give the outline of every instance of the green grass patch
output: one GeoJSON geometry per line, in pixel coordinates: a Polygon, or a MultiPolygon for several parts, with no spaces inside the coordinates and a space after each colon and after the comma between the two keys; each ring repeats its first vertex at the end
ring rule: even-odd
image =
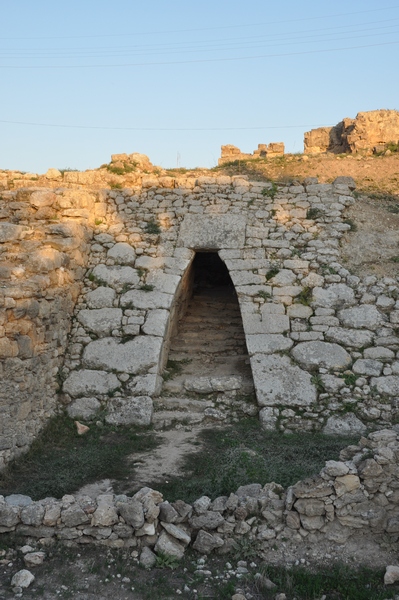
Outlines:
{"type": "MultiPolygon", "coordinates": [[[[382,600],[395,597],[395,591],[387,589],[383,582],[384,571],[365,568],[354,569],[345,565],[330,565],[326,568],[312,572],[302,567],[294,567],[290,569],[268,566],[263,573],[276,584],[278,591],[282,590],[291,598],[295,597],[299,600],[319,599],[325,595],[328,599],[341,600],[382,600]]],[[[262,598],[269,599],[274,598],[275,594],[267,590],[263,590],[261,582],[257,586],[259,590],[266,592],[262,598]]]]}
{"type": "Polygon", "coordinates": [[[35,499],[51,496],[59,498],[66,494],[76,491],[80,486],[100,479],[109,478],[121,479],[132,475],[132,469],[127,458],[132,453],[151,449],[157,445],[155,434],[132,427],[113,427],[105,425],[101,427],[92,424],[89,431],[83,436],[78,435],[73,421],[66,416],[60,415],[51,419],[40,435],[34,442],[28,452],[12,462],[4,472],[0,473],[0,494],[7,495],[13,493],[25,494],[35,499]]]}
{"type": "Polygon", "coordinates": [[[358,438],[351,438],[299,433],[290,435],[284,435],[277,432],[267,432],[262,429],[258,419],[246,419],[226,429],[203,430],[201,434],[203,450],[186,456],[184,468],[187,476],[171,480],[167,483],[153,484],[170,501],[181,498],[190,503],[204,494],[214,499],[221,495],[228,495],[240,486],[255,482],[263,484],[274,481],[285,487],[316,473],[324,466],[325,460],[338,458],[340,450],[348,445],[357,442],[358,438]]]}

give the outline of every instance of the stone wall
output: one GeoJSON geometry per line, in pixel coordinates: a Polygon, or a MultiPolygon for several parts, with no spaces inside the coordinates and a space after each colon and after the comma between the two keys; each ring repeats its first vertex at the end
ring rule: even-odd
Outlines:
{"type": "Polygon", "coordinates": [[[364,153],[383,152],[389,143],[397,144],[399,140],[399,112],[395,110],[377,110],[358,113],[355,119],[346,118],[335,126],[318,128],[305,133],[304,140],[304,154],[316,154],[324,152],[341,153],[347,152],[352,153],[364,153]]]}
{"type": "MultiPolygon", "coordinates": [[[[354,202],[351,192],[355,183],[349,178],[339,178],[332,184],[319,184],[312,178],[283,188],[238,177],[163,178],[153,179],[148,177],[140,188],[106,192],[106,215],[94,231],[89,266],[71,332],[71,340],[61,375],[64,382],[62,399],[72,417],[94,418],[97,410],[109,411],[105,419],[113,423],[151,423],[154,399],[160,392],[166,355],[165,351],[179,287],[196,250],[216,250],[228,268],[238,295],[257,398],[259,416],[264,428],[285,431],[363,432],[368,428],[385,427],[397,422],[399,413],[399,373],[397,328],[399,320],[398,283],[394,278],[354,277],[339,262],[339,238],[352,227],[343,218],[344,208],[354,202]]],[[[199,377],[198,390],[204,392],[210,384],[199,377]]],[[[211,406],[219,409],[216,399],[211,406]]]]}
{"type": "Polygon", "coordinates": [[[58,372],[66,346],[72,312],[81,288],[81,280],[86,269],[91,234],[97,207],[100,214],[104,206],[98,203],[95,195],[86,191],[56,190],[25,188],[14,191],[2,191],[0,202],[0,238],[1,254],[0,277],[0,368],[2,384],[0,391],[0,468],[9,460],[27,449],[41,428],[57,408],[58,372]]]}
{"type": "MultiPolygon", "coordinates": [[[[225,263],[237,291],[255,387],[259,417],[265,428],[286,431],[364,432],[367,428],[387,427],[399,421],[399,336],[399,288],[397,279],[352,276],[339,261],[339,238],[352,227],[344,218],[345,207],[353,203],[354,180],[340,177],[332,184],[318,184],[314,178],[285,186],[246,180],[242,177],[171,177],[141,174],[135,187],[109,190],[23,188],[2,193],[0,232],[2,248],[1,278],[2,317],[0,336],[2,378],[1,405],[2,464],[26,449],[56,407],[56,390],[62,388],[58,398],[73,418],[91,419],[104,410],[109,423],[149,424],[153,416],[153,398],[160,393],[170,334],[190,289],[189,268],[196,251],[216,251],[225,263]]],[[[226,414],[213,396],[210,406],[221,420],[226,414]]],[[[211,381],[198,379],[198,390],[214,389],[211,381]]],[[[117,154],[115,162],[126,162],[117,154]]]]}
{"type": "Polygon", "coordinates": [[[258,148],[252,154],[248,153],[242,153],[240,149],[233,145],[225,145],[221,147],[221,156],[218,160],[218,165],[222,165],[229,162],[240,160],[250,160],[256,158],[271,158],[280,156],[284,156],[284,143],[280,142],[274,142],[267,144],[258,144],[258,148]]]}
{"type": "MultiPolygon", "coordinates": [[[[285,557],[293,546],[300,550],[301,544],[312,545],[328,541],[330,551],[356,537],[360,550],[368,534],[381,543],[396,542],[399,536],[398,506],[399,502],[399,436],[395,430],[382,430],[360,439],[358,446],[350,446],[341,452],[340,461],[327,461],[320,474],[300,482],[285,490],[275,483],[245,485],[229,495],[211,499],[205,496],[200,498],[191,505],[181,500],[170,503],[158,492],[149,488],[143,488],[132,497],[122,495],[104,494],[97,497],[65,495],[61,500],[48,498],[34,502],[28,496],[14,495],[0,498],[0,533],[14,532],[21,536],[38,539],[44,547],[55,539],[74,544],[94,544],[112,547],[132,547],[140,549],[140,561],[148,567],[156,561],[153,552],[181,558],[189,545],[202,554],[208,554],[214,551],[222,555],[233,549],[235,541],[247,535],[259,553],[267,551],[281,541],[285,557]]],[[[356,544],[351,559],[357,560],[356,544]]]]}

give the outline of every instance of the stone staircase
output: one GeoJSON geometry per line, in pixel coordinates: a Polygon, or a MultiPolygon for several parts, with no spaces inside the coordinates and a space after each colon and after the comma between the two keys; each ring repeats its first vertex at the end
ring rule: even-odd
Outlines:
{"type": "Polygon", "coordinates": [[[163,428],[176,423],[192,425],[202,422],[220,422],[237,418],[237,411],[255,415],[257,410],[253,400],[253,383],[238,301],[233,286],[223,286],[201,287],[196,290],[190,301],[185,315],[179,324],[177,333],[171,342],[165,379],[161,395],[155,402],[155,411],[153,421],[155,428],[163,428]]]}

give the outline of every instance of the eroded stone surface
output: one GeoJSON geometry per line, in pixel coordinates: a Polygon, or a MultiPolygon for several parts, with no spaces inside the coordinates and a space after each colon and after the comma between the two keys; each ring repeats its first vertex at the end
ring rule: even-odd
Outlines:
{"type": "Polygon", "coordinates": [[[130,425],[147,426],[151,423],[153,411],[153,403],[151,398],[147,396],[135,396],[137,397],[111,398],[108,404],[108,412],[105,418],[106,422],[112,425],[130,425]]]}
{"type": "Polygon", "coordinates": [[[282,404],[289,406],[307,406],[316,401],[317,396],[315,387],[311,382],[311,378],[310,374],[293,364],[289,357],[277,355],[265,355],[257,354],[251,357],[251,364],[257,396],[258,402],[260,406],[271,406],[282,404]]]}
{"type": "Polygon", "coordinates": [[[71,372],[63,385],[63,390],[72,397],[83,396],[89,396],[99,394],[107,394],[111,391],[115,390],[119,385],[119,381],[115,374],[104,371],[101,371],[86,369],[71,372]]]}
{"type": "Polygon", "coordinates": [[[294,359],[303,367],[310,370],[316,367],[321,367],[329,369],[336,369],[340,370],[348,368],[352,361],[350,355],[340,345],[319,341],[305,342],[299,344],[293,349],[291,353],[294,359]]]}
{"type": "Polygon", "coordinates": [[[83,362],[87,367],[95,369],[105,369],[134,374],[150,369],[158,364],[162,343],[161,338],[150,336],[139,336],[124,344],[119,342],[113,338],[105,338],[98,340],[92,342],[86,346],[83,357],[83,362]]]}

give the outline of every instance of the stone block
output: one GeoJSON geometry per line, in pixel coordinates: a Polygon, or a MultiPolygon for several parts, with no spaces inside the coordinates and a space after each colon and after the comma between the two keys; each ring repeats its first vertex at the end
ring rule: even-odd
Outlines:
{"type": "Polygon", "coordinates": [[[83,356],[83,364],[87,367],[95,369],[115,370],[121,372],[135,374],[151,368],[158,365],[162,344],[162,338],[151,336],[138,336],[132,340],[124,344],[113,338],[105,338],[91,342],[85,348],[83,356]]]}
{"type": "Polygon", "coordinates": [[[338,327],[330,327],[325,334],[326,339],[329,341],[356,348],[362,348],[366,346],[369,346],[373,343],[374,335],[371,331],[365,331],[353,329],[349,329],[338,327]]]}
{"type": "Polygon", "coordinates": [[[113,288],[102,286],[100,286],[94,290],[87,293],[86,296],[86,301],[89,308],[94,309],[109,308],[113,307],[114,301],[116,297],[116,293],[113,288]]]}
{"type": "Polygon", "coordinates": [[[95,370],[84,369],[77,371],[72,371],[63,384],[63,391],[73,397],[83,396],[87,397],[93,395],[100,395],[107,394],[120,386],[120,383],[115,374],[95,370]]]}
{"type": "Polygon", "coordinates": [[[290,350],[293,345],[293,341],[281,334],[253,334],[246,337],[248,352],[250,356],[258,353],[271,354],[278,352],[290,350]]]}
{"type": "Polygon", "coordinates": [[[258,402],[260,406],[272,406],[276,405],[295,406],[307,406],[316,401],[317,397],[316,388],[311,382],[311,375],[292,363],[288,356],[255,354],[251,358],[251,364],[257,398],[258,402]]]}
{"type": "Polygon", "coordinates": [[[173,301],[173,295],[158,291],[131,290],[123,295],[120,300],[121,306],[125,308],[132,307],[138,309],[150,310],[153,309],[170,309],[173,301]]]}
{"type": "Polygon", "coordinates": [[[342,310],[338,314],[339,319],[344,326],[349,328],[374,330],[383,324],[384,320],[383,316],[374,305],[367,305],[363,305],[342,310]]]}
{"type": "Polygon", "coordinates": [[[100,264],[93,268],[92,274],[98,281],[106,283],[110,287],[114,288],[117,290],[122,290],[126,286],[136,286],[139,282],[139,278],[136,270],[129,266],[107,266],[103,264],[100,264]]]}
{"type": "Polygon", "coordinates": [[[113,398],[109,400],[107,408],[107,414],[105,419],[108,424],[115,425],[130,425],[147,426],[151,423],[153,412],[153,403],[151,398],[147,396],[138,396],[136,397],[113,398]]]}
{"type": "Polygon", "coordinates": [[[125,242],[117,242],[113,247],[108,250],[107,255],[108,258],[112,258],[116,264],[125,265],[134,265],[136,258],[136,254],[134,248],[129,244],[125,242]]]}
{"type": "Polygon", "coordinates": [[[148,312],[145,322],[141,329],[143,333],[147,335],[158,336],[163,338],[165,336],[169,319],[170,311],[163,309],[153,309],[148,312]]]}
{"type": "Polygon", "coordinates": [[[180,232],[177,244],[180,247],[191,248],[197,250],[213,250],[244,247],[245,241],[246,217],[243,215],[191,215],[189,214],[185,216],[180,228],[180,232]]]}
{"type": "Polygon", "coordinates": [[[121,308],[101,308],[99,309],[84,309],[78,312],[77,317],[78,321],[82,324],[84,328],[94,333],[100,337],[108,336],[114,329],[120,328],[123,314],[121,308]]]}
{"type": "Polygon", "coordinates": [[[340,345],[319,341],[301,342],[293,349],[291,353],[294,359],[303,367],[310,370],[316,368],[339,369],[337,370],[347,369],[350,365],[352,361],[350,356],[340,345]]]}
{"type": "Polygon", "coordinates": [[[93,419],[101,408],[101,403],[94,397],[83,397],[75,400],[67,406],[67,412],[70,418],[75,419],[89,420],[93,419]]]}
{"type": "Polygon", "coordinates": [[[329,435],[343,435],[362,434],[366,431],[367,427],[352,413],[348,413],[341,416],[332,416],[328,418],[326,424],[323,429],[323,433],[329,435]]]}

